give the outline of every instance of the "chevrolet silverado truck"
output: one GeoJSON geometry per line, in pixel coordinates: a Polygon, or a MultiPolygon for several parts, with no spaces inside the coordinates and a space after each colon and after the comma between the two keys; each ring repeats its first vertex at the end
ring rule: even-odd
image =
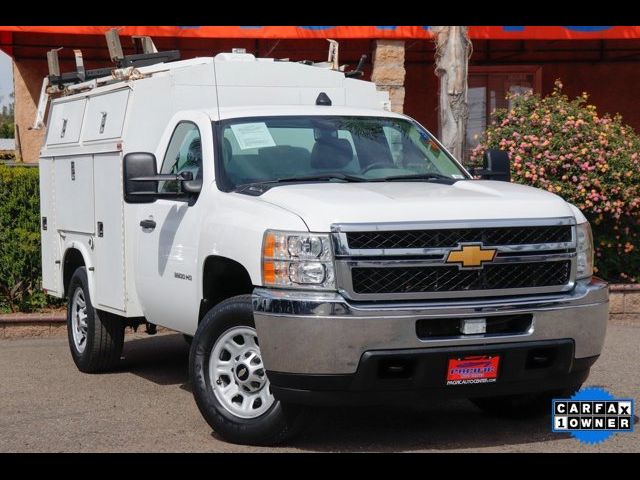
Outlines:
{"type": "Polygon", "coordinates": [[[388,93],[327,65],[263,59],[238,51],[188,60],[129,61],[108,72],[78,71],[76,76],[50,74],[43,86],[43,98],[51,98],[46,139],[40,157],[43,287],[50,295],[68,298],[68,339],[73,360],[82,373],[117,369],[123,349],[125,328],[145,325],[152,334],[156,325],[183,333],[190,343],[189,372],[194,398],[206,422],[227,441],[251,444],[275,444],[297,431],[316,405],[426,404],[436,398],[468,398],[485,411],[515,416],[550,410],[550,398],[579,389],[602,350],[608,315],[608,285],[593,275],[593,244],[590,226],[579,209],[550,192],[511,182],[507,152],[488,151],[483,169],[471,173],[425,128],[408,116],[389,111],[388,93]]]}

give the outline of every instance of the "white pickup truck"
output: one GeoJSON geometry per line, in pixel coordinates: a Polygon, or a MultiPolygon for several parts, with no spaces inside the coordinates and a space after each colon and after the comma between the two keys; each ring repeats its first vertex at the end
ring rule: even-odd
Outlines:
{"type": "Polygon", "coordinates": [[[239,443],[274,444],[298,430],[312,405],[344,405],[429,402],[434,397],[466,397],[487,411],[515,416],[550,410],[549,399],[580,387],[602,350],[608,315],[608,284],[592,275],[593,251],[590,226],[579,210],[550,192],[510,183],[509,162],[505,152],[489,152],[477,180],[426,130],[408,116],[389,112],[387,93],[377,91],[375,85],[320,66],[258,58],[242,52],[125,68],[103,78],[77,83],[51,102],[45,145],[40,156],[43,286],[49,295],[68,298],[68,336],[73,360],[83,373],[116,368],[121,358],[125,327],[145,324],[152,333],[156,324],[183,333],[191,343],[189,372],[195,401],[207,422],[223,438],[239,443]]]}

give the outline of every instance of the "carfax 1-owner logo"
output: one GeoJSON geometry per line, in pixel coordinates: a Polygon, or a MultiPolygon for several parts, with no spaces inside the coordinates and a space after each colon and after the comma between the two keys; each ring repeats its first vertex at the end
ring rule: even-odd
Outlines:
{"type": "Polygon", "coordinates": [[[568,399],[554,399],[552,403],[552,432],[570,433],[582,443],[593,444],[600,443],[608,439],[615,433],[632,432],[634,428],[634,399],[617,399],[604,389],[596,387],[589,387],[581,390],[568,399]]]}

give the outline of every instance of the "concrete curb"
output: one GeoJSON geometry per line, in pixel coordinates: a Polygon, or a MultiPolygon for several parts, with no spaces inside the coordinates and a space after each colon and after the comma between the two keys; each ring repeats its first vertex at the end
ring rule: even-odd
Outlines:
{"type": "Polygon", "coordinates": [[[4,314],[0,315],[0,338],[19,338],[28,337],[59,336],[66,335],[66,312],[50,312],[46,313],[20,313],[4,314]]]}
{"type": "MultiPolygon", "coordinates": [[[[0,314],[0,339],[24,338],[29,337],[67,336],[66,319],[66,312],[50,312],[48,313],[22,313],[0,314]]],[[[160,333],[170,332],[170,330],[163,327],[157,327],[157,332],[160,333]]],[[[131,329],[126,329],[125,334],[135,334],[131,329]]],[[[138,333],[145,331],[145,327],[141,326],[138,330],[138,333]]]]}
{"type": "Polygon", "coordinates": [[[66,314],[65,310],[60,312],[34,313],[23,313],[19,312],[7,314],[0,314],[0,324],[26,323],[59,322],[66,322],[66,314]]]}

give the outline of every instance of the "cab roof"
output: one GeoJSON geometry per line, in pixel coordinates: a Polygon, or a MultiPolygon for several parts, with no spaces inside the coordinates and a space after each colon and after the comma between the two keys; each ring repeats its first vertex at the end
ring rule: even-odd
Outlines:
{"type": "Polygon", "coordinates": [[[256,106],[221,107],[218,109],[210,108],[203,112],[210,117],[212,121],[224,120],[235,118],[266,117],[271,116],[357,116],[380,117],[409,119],[405,115],[381,109],[343,106],[287,105],[262,105],[256,106]]]}

